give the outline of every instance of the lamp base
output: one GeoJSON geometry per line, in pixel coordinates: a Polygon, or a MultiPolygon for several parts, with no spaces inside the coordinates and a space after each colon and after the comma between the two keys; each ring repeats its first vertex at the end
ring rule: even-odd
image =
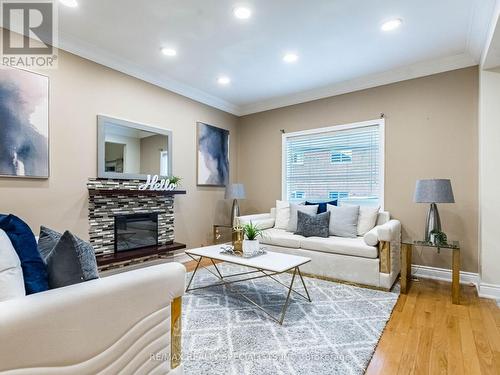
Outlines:
{"type": "Polygon", "coordinates": [[[431,238],[431,232],[436,231],[441,231],[441,223],[439,214],[437,206],[435,203],[431,203],[429,209],[427,216],[425,230],[425,240],[426,242],[430,242],[431,238]]]}
{"type": "Polygon", "coordinates": [[[231,224],[233,228],[237,226],[236,219],[240,216],[240,212],[239,205],[237,199],[234,199],[233,202],[231,214],[231,224]]]}

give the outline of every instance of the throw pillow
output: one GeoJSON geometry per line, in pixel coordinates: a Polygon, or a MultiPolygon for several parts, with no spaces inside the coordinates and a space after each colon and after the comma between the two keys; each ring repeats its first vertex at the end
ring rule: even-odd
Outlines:
{"type": "Polygon", "coordinates": [[[35,236],[27,224],[19,218],[14,215],[0,215],[0,229],[4,230],[11,242],[20,260],[22,269],[26,294],[32,294],[48,290],[48,279],[46,266],[43,261],[38,251],[35,236]]]}
{"type": "Polygon", "coordinates": [[[315,215],[309,215],[298,210],[297,231],[294,233],[306,237],[321,237],[325,238],[329,237],[329,230],[330,212],[327,212],[315,215]]]}
{"type": "Polygon", "coordinates": [[[341,206],[339,207],[331,205],[327,205],[327,209],[331,212],[329,229],[330,235],[334,236],[343,237],[348,237],[353,238],[357,237],[357,227],[359,212],[359,206],[341,206]]]}
{"type": "Polygon", "coordinates": [[[0,302],[19,297],[22,297],[26,295],[25,290],[22,269],[20,260],[10,240],[5,232],[0,229],[0,302]]]}
{"type": "Polygon", "coordinates": [[[288,226],[287,231],[292,232],[296,232],[297,230],[298,211],[299,211],[312,215],[316,214],[318,209],[318,205],[308,206],[307,206],[300,204],[295,204],[291,203],[290,206],[290,218],[288,226]]]}
{"type": "Polygon", "coordinates": [[[334,201],[326,202],[318,202],[316,203],[307,201],[306,200],[305,205],[318,205],[318,214],[322,213],[327,212],[327,206],[328,204],[336,206],[338,205],[338,201],[336,200],[332,200],[334,201]]]}
{"type": "Polygon", "coordinates": [[[378,213],[380,209],[380,206],[374,207],[364,206],[360,206],[357,231],[358,236],[363,236],[369,231],[375,227],[377,221],[378,213]]]}
{"type": "Polygon", "coordinates": [[[48,270],[49,285],[51,289],[71,285],[89,280],[95,279],[99,277],[94,250],[90,244],[78,238],[68,231],[65,231],[62,235],[57,232],[41,226],[40,239],[41,251],[44,255],[48,270]],[[49,249],[50,244],[54,244],[53,248],[49,249]]]}
{"type": "Polygon", "coordinates": [[[288,227],[290,216],[290,206],[289,202],[277,200],[276,203],[276,214],[275,223],[274,227],[278,229],[287,229],[288,227]]]}

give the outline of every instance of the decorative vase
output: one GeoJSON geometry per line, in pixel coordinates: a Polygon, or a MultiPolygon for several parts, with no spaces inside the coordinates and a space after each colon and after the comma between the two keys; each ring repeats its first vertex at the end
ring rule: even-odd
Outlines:
{"type": "Polygon", "coordinates": [[[260,245],[259,240],[250,240],[246,239],[244,240],[243,241],[243,254],[246,255],[250,255],[254,254],[258,252],[260,248],[260,245]]]}
{"type": "Polygon", "coordinates": [[[233,248],[235,253],[242,253],[243,249],[242,250],[243,236],[243,231],[241,227],[235,227],[234,229],[233,227],[232,238],[232,242],[233,248]]]}

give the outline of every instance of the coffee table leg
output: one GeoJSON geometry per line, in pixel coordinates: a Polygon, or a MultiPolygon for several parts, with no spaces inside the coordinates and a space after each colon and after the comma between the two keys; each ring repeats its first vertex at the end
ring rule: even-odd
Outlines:
{"type": "Polygon", "coordinates": [[[198,269],[202,259],[204,258],[202,257],[200,257],[197,262],[196,266],[190,279],[187,286],[185,291],[187,292],[188,291],[191,284],[198,269]]]}
{"type": "Polygon", "coordinates": [[[217,272],[217,275],[218,273],[220,279],[223,280],[223,277],[221,273],[216,265],[216,264],[212,258],[211,261],[217,272]]]}
{"type": "Polygon", "coordinates": [[[289,303],[290,297],[292,290],[295,278],[297,271],[297,266],[294,270],[292,278],[290,285],[285,303],[282,309],[280,321],[279,322],[281,326],[283,323],[287,308],[289,303]]]}
{"type": "Polygon", "coordinates": [[[297,270],[299,275],[304,288],[309,302],[313,302],[312,301],[309,294],[305,283],[302,275],[300,271],[300,268],[297,267],[297,270]]]}

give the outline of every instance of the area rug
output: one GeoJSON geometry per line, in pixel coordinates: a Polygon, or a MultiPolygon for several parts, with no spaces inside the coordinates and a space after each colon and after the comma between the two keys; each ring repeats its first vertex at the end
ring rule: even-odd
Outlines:
{"type": "MultiPolygon", "coordinates": [[[[398,298],[398,292],[385,292],[304,277],[311,298],[312,304],[295,294],[289,306],[283,325],[278,324],[238,295],[221,286],[187,292],[183,299],[183,362],[186,375],[227,375],[270,375],[363,374],[366,369],[398,298]]],[[[269,278],[265,278],[236,284],[232,286],[278,316],[286,297],[287,289],[269,278]]],[[[200,286],[215,282],[217,278],[205,270],[198,270],[192,286],[200,286]]],[[[248,271],[243,267],[221,263],[222,274],[227,274],[248,271]]],[[[285,284],[290,283],[291,275],[285,274],[278,277],[285,284]]],[[[300,292],[304,292],[299,280],[295,280],[295,288],[300,292]]]]}

